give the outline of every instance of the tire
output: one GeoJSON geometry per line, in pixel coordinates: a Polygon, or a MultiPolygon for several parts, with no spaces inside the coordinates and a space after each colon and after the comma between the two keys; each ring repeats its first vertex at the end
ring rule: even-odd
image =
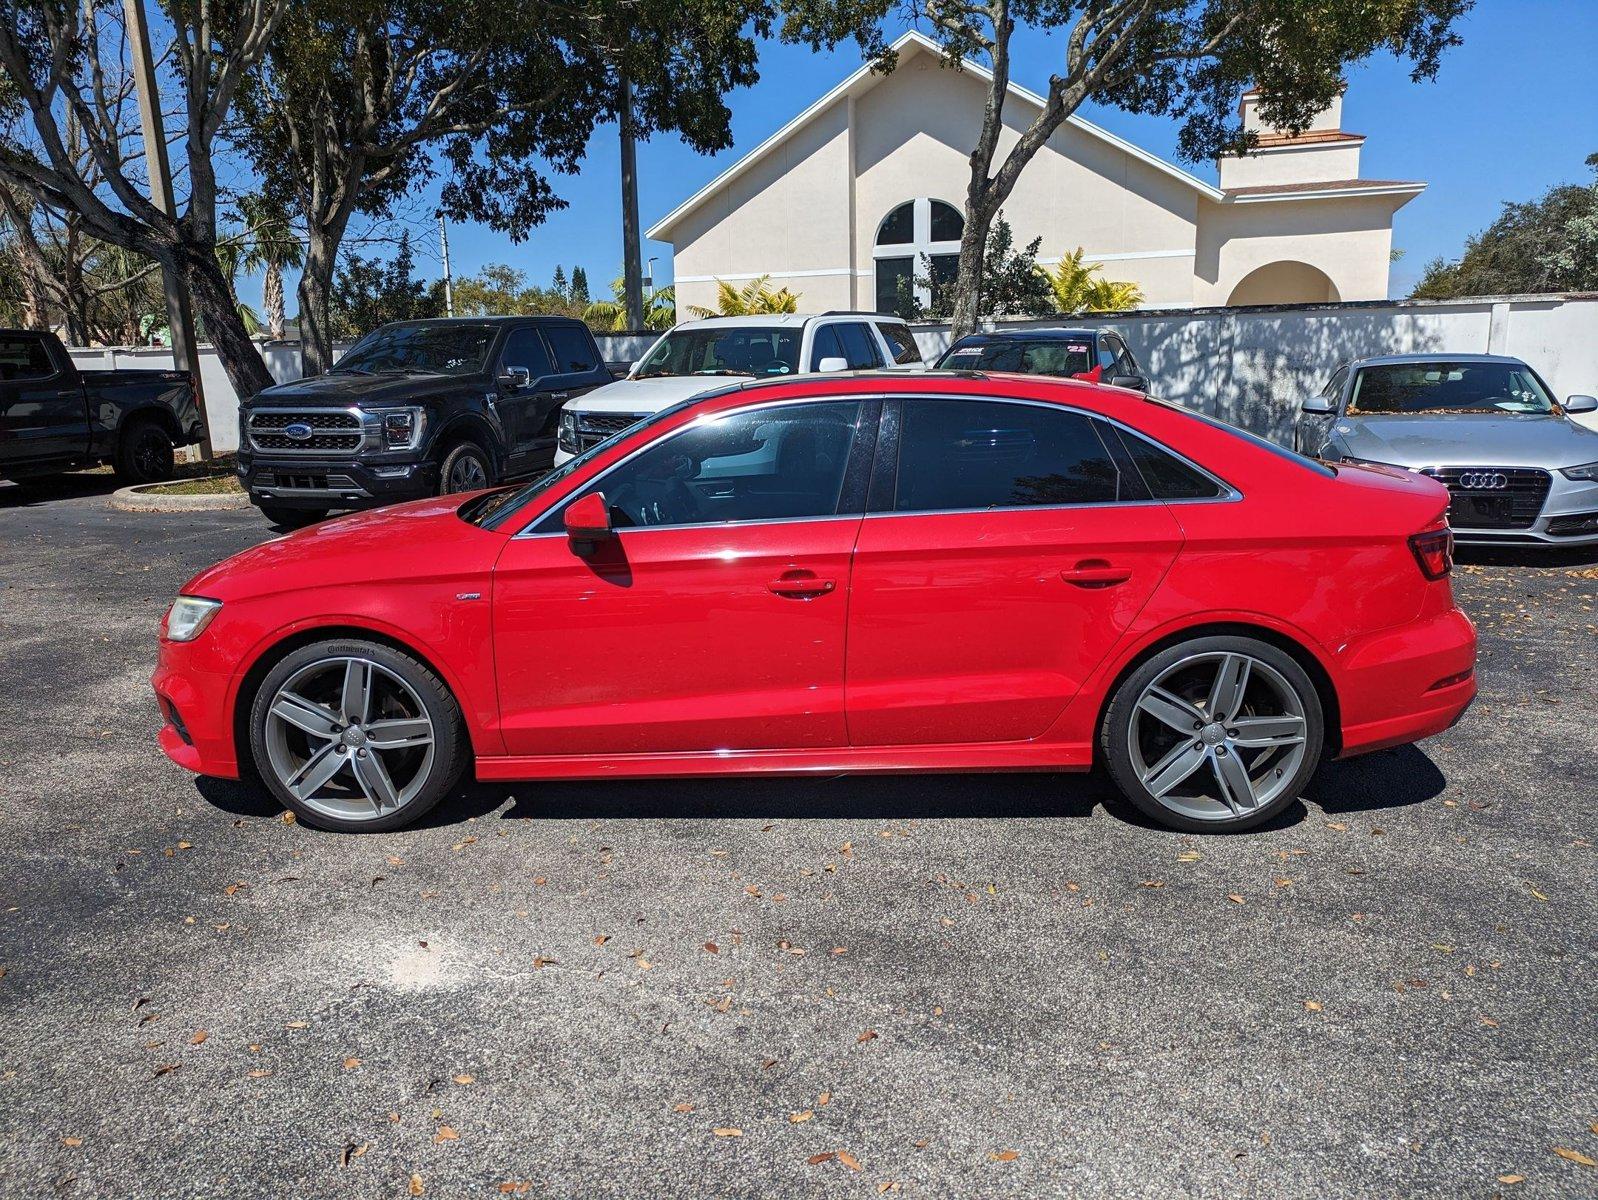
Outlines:
{"type": "Polygon", "coordinates": [[[476,441],[465,440],[451,447],[440,464],[438,490],[439,495],[478,490],[493,486],[495,475],[491,455],[476,441]]]}
{"type": "Polygon", "coordinates": [[[1242,636],[1207,636],[1172,645],[1143,662],[1122,681],[1106,709],[1100,731],[1100,754],[1120,792],[1142,812],[1163,825],[1190,832],[1240,831],[1264,823],[1294,802],[1317,768],[1324,743],[1324,716],[1319,696],[1308,674],[1288,653],[1266,642],[1242,636]],[[1212,721],[1212,711],[1226,719],[1212,721]]]}
{"type": "Polygon", "coordinates": [[[315,523],[325,518],[330,510],[324,509],[304,509],[260,504],[259,508],[263,516],[273,525],[288,529],[298,529],[315,523]]]}
{"type": "Polygon", "coordinates": [[[446,686],[431,669],[410,655],[382,644],[356,639],[332,639],[307,645],[288,654],[269,671],[257,692],[249,716],[250,749],[255,769],[273,796],[309,825],[340,832],[380,832],[409,825],[434,807],[459,780],[470,756],[460,708],[446,686]],[[378,745],[379,738],[393,739],[394,746],[378,745]]]}
{"type": "Polygon", "coordinates": [[[175,468],[175,451],[171,438],[154,420],[136,419],[124,426],[119,438],[114,459],[114,473],[124,484],[131,485],[154,483],[172,478],[175,468]]]}

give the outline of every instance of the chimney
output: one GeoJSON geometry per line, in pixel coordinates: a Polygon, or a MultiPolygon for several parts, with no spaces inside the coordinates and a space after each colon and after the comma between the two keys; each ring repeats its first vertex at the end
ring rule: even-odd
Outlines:
{"type": "Polygon", "coordinates": [[[1258,145],[1248,156],[1226,155],[1218,160],[1222,190],[1268,186],[1282,186],[1320,182],[1346,182],[1359,179],[1359,153],[1365,137],[1341,129],[1341,93],[1296,136],[1265,123],[1257,111],[1261,93],[1252,88],[1241,96],[1239,111],[1244,129],[1258,134],[1258,145]]]}

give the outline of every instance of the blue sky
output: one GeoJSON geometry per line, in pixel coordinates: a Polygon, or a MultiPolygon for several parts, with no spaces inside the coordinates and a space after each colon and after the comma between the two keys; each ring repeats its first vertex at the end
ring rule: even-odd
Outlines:
{"type": "MultiPolygon", "coordinates": [[[[1461,27],[1464,43],[1447,56],[1435,83],[1413,84],[1404,66],[1385,55],[1350,71],[1343,128],[1366,134],[1361,173],[1368,178],[1425,180],[1429,189],[1397,214],[1393,242],[1405,255],[1392,269],[1392,294],[1406,295],[1428,259],[1457,254],[1466,236],[1493,221],[1503,201],[1533,198],[1555,183],[1588,180],[1583,160],[1598,149],[1598,75],[1598,5],[1591,0],[1481,0],[1461,27]]],[[[449,230],[453,274],[470,275],[488,262],[507,262],[537,283],[548,283],[556,265],[585,267],[596,297],[620,271],[621,253],[618,161],[615,126],[597,128],[580,173],[555,177],[556,191],[570,203],[519,245],[487,228],[461,224],[449,230]]],[[[648,227],[856,68],[861,60],[852,45],[823,56],[773,42],[762,47],[759,84],[730,96],[734,146],[716,157],[699,156],[672,137],[659,137],[639,148],[641,225],[648,227]]],[[[1174,123],[1089,106],[1081,114],[1153,152],[1174,160],[1174,123]]],[[[1022,30],[1016,34],[1013,75],[1018,83],[1041,92],[1059,52],[1059,37],[1022,30]]],[[[420,194],[412,204],[420,274],[440,275],[430,195],[420,194]]],[[[670,279],[670,246],[646,242],[645,257],[657,256],[657,283],[670,279]]],[[[1215,179],[1214,164],[1181,164],[1205,179],[1215,179]]]]}

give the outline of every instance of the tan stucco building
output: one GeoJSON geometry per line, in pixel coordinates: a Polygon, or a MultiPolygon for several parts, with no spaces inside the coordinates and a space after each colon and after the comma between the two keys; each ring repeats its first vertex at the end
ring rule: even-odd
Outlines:
{"type": "MultiPolygon", "coordinates": [[[[1297,138],[1269,130],[1257,120],[1252,92],[1241,99],[1244,122],[1262,133],[1256,153],[1220,162],[1217,187],[1078,117],[1069,118],[1027,168],[1003,210],[1020,246],[1041,235],[1040,259],[1047,265],[1080,246],[1111,278],[1136,282],[1149,308],[1381,299],[1387,296],[1393,213],[1425,188],[1423,183],[1360,179],[1361,135],[1342,132],[1340,100],[1297,138]]],[[[947,69],[931,40],[912,32],[898,40],[899,67],[888,75],[857,71],[648,230],[649,238],[672,244],[678,305],[714,306],[715,281],[743,282],[763,274],[801,294],[805,312],[836,308],[889,309],[905,274],[950,269],[958,250],[970,150],[978,134],[988,75],[980,65],[947,69]]],[[[1011,84],[999,154],[1005,154],[1043,102],[1034,94],[1011,84]]]]}

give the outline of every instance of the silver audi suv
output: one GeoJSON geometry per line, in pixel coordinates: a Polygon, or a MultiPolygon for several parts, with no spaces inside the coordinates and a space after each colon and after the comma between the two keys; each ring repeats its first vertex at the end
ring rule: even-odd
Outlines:
{"type": "Polygon", "coordinates": [[[1302,402],[1295,429],[1295,449],[1324,459],[1403,467],[1434,477],[1449,487],[1451,524],[1459,542],[1564,545],[1598,544],[1598,432],[1573,422],[1569,415],[1598,411],[1598,398],[1579,394],[1557,403],[1535,371],[1517,358],[1452,354],[1373,357],[1340,367],[1320,393],[1302,402]]]}

